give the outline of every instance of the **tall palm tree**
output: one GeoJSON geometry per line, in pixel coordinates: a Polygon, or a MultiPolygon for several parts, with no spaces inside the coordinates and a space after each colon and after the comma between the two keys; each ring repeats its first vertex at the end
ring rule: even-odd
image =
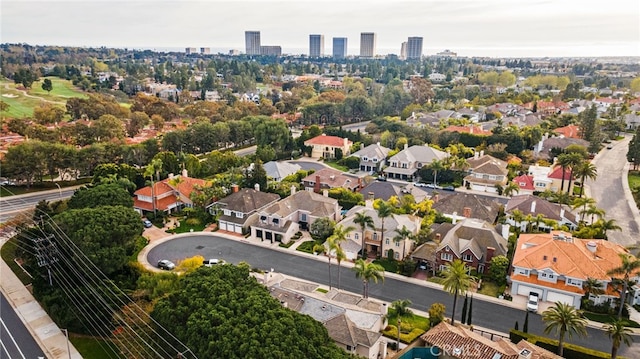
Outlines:
{"type": "Polygon", "coordinates": [[[542,214],[538,214],[532,219],[535,224],[536,228],[536,231],[540,231],[539,227],[541,223],[544,223],[545,216],[542,214]]]}
{"type": "Polygon", "coordinates": [[[575,209],[582,208],[582,210],[580,213],[581,216],[580,219],[581,222],[584,221],[584,217],[587,205],[595,205],[596,203],[595,199],[586,197],[580,197],[575,199],[574,200],[571,207],[571,208],[575,210],[575,209]]]}
{"type": "Polygon", "coordinates": [[[337,288],[340,289],[340,271],[341,261],[347,257],[341,245],[343,242],[347,240],[347,235],[355,229],[355,228],[351,226],[345,227],[342,225],[337,225],[334,229],[333,234],[327,239],[330,253],[334,253],[336,257],[336,261],[338,262],[338,277],[337,288]]]}
{"type": "Polygon", "coordinates": [[[581,215],[590,215],[591,220],[591,224],[595,223],[594,222],[594,216],[597,216],[601,218],[607,213],[602,209],[598,208],[594,205],[588,205],[587,209],[580,212],[581,215]]]}
{"type": "Polygon", "coordinates": [[[571,160],[568,154],[564,153],[560,154],[557,158],[557,162],[560,166],[562,170],[562,176],[560,192],[563,192],[564,190],[566,168],[569,167],[571,160]]]}
{"type": "Polygon", "coordinates": [[[624,321],[617,320],[610,323],[604,325],[603,327],[608,336],[612,340],[611,359],[616,359],[618,350],[622,343],[627,344],[625,345],[630,346],[633,339],[630,334],[632,331],[628,328],[624,326],[624,321]]]}
{"type": "Polygon", "coordinates": [[[517,183],[513,182],[509,182],[505,188],[503,190],[502,194],[507,197],[510,197],[514,195],[515,192],[515,194],[519,193],[520,189],[520,188],[517,183]]]}
{"type": "Polygon", "coordinates": [[[381,221],[381,247],[384,243],[384,230],[385,218],[386,218],[390,217],[393,213],[393,206],[391,206],[388,202],[384,201],[380,201],[379,205],[377,209],[377,214],[381,221]]]}
{"type": "Polygon", "coordinates": [[[154,218],[157,213],[157,201],[155,197],[155,192],[154,194],[155,189],[153,177],[155,174],[157,182],[159,179],[159,172],[161,171],[163,164],[161,159],[157,158],[152,160],[150,164],[145,168],[144,177],[149,177],[151,184],[151,189],[152,201],[154,213],[154,218]]]}
{"type": "Polygon", "coordinates": [[[428,168],[432,170],[434,175],[433,182],[434,186],[437,186],[437,177],[438,171],[441,171],[446,169],[445,164],[442,160],[433,160],[428,166],[428,168]]]}
{"type": "Polygon", "coordinates": [[[576,167],[574,171],[577,177],[581,178],[581,186],[579,196],[581,198],[584,192],[585,180],[588,178],[592,180],[595,180],[597,176],[597,169],[595,165],[588,161],[585,161],[576,167]]]}
{"type": "Polygon", "coordinates": [[[627,288],[630,276],[633,274],[637,274],[640,269],[640,260],[628,254],[624,253],[620,253],[619,256],[621,260],[621,265],[607,272],[608,275],[612,275],[623,276],[623,289],[620,295],[620,306],[618,314],[618,319],[621,319],[622,315],[622,310],[624,306],[626,297],[627,288]]]}
{"type": "Polygon", "coordinates": [[[399,351],[400,339],[400,335],[402,318],[407,317],[411,317],[414,313],[408,308],[412,303],[408,298],[403,300],[396,300],[391,303],[390,309],[395,313],[397,320],[397,345],[396,347],[399,351]]]}
{"type": "Polygon", "coordinates": [[[517,209],[516,209],[512,211],[511,216],[514,222],[515,222],[515,226],[520,228],[521,229],[522,222],[525,220],[525,216],[523,212],[517,209]]]}
{"type": "Polygon", "coordinates": [[[542,319],[545,324],[544,333],[548,334],[554,331],[559,334],[558,350],[557,354],[562,356],[565,336],[567,333],[570,339],[574,333],[578,335],[585,336],[587,335],[586,328],[587,321],[582,317],[582,312],[571,305],[561,302],[556,302],[554,306],[546,310],[542,314],[542,319]]]}
{"type": "Polygon", "coordinates": [[[569,167],[570,171],[569,176],[569,181],[570,181],[567,189],[567,193],[571,195],[573,195],[571,191],[572,187],[571,185],[573,181],[574,173],[574,169],[580,166],[585,160],[583,156],[581,154],[577,153],[570,153],[568,163],[569,161],[569,167]]]}
{"type": "Polygon", "coordinates": [[[613,230],[617,231],[621,231],[622,229],[621,227],[617,225],[615,219],[611,219],[607,220],[603,218],[595,222],[594,226],[600,229],[603,233],[604,239],[608,241],[607,231],[613,230]]]}
{"type": "Polygon", "coordinates": [[[365,229],[368,228],[375,230],[374,222],[372,217],[367,214],[367,212],[364,211],[355,213],[354,223],[359,225],[361,229],[361,239],[362,243],[361,254],[361,258],[365,258],[366,243],[365,242],[365,229]]]}
{"type": "Polygon", "coordinates": [[[406,225],[403,225],[403,227],[395,230],[397,234],[393,239],[395,243],[399,243],[402,248],[402,253],[400,257],[400,261],[404,259],[405,251],[405,246],[406,240],[410,238],[412,236],[412,232],[408,229],[407,230],[406,225]]]}
{"type": "Polygon", "coordinates": [[[445,266],[443,273],[444,275],[444,279],[442,283],[445,291],[447,291],[454,296],[452,312],[451,324],[454,325],[456,304],[458,296],[465,294],[470,287],[475,283],[475,279],[468,274],[468,268],[465,263],[458,259],[456,259],[445,266]]]}
{"type": "Polygon", "coordinates": [[[355,264],[354,269],[357,278],[361,279],[363,282],[363,298],[368,298],[369,281],[374,281],[376,284],[379,280],[384,281],[384,269],[381,265],[371,262],[367,262],[363,259],[358,259],[355,264]]]}
{"type": "Polygon", "coordinates": [[[586,281],[583,282],[583,287],[585,291],[585,298],[588,298],[587,299],[592,295],[596,296],[604,293],[604,287],[603,283],[594,278],[590,277],[588,277],[586,281]]]}

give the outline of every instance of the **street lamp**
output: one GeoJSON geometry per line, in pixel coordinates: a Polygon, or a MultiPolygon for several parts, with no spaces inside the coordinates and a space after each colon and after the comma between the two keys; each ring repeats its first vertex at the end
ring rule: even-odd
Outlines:
{"type": "Polygon", "coordinates": [[[62,196],[61,189],[60,185],[56,182],[53,183],[58,187],[59,193],[59,197],[61,200],[62,196]]]}

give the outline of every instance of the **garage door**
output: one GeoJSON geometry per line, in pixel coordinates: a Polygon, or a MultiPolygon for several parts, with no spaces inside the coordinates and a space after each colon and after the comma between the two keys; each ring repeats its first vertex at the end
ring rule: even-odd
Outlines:
{"type": "Polygon", "coordinates": [[[522,285],[519,285],[518,288],[518,295],[528,296],[530,292],[534,292],[539,294],[540,298],[542,298],[543,292],[543,290],[536,288],[531,287],[522,285]]]}
{"type": "Polygon", "coordinates": [[[486,187],[483,185],[472,185],[471,188],[472,190],[479,191],[485,191],[486,187]]]}
{"type": "Polygon", "coordinates": [[[235,224],[234,227],[234,232],[236,233],[240,233],[241,235],[242,231],[242,226],[237,224],[235,224]]]}
{"type": "Polygon", "coordinates": [[[551,291],[550,290],[547,294],[547,301],[552,302],[560,302],[568,304],[573,306],[574,304],[574,298],[573,296],[560,293],[551,291]]]}
{"type": "Polygon", "coordinates": [[[220,228],[220,230],[225,230],[226,232],[227,228],[227,223],[222,221],[219,222],[220,228]]]}

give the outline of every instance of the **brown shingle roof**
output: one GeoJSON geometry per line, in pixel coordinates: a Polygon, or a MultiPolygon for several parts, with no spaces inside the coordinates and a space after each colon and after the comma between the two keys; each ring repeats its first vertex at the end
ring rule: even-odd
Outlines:
{"type": "MultiPolygon", "coordinates": [[[[545,217],[557,221],[561,221],[562,217],[560,216],[561,208],[556,204],[554,204],[542,198],[526,194],[528,195],[521,195],[513,196],[507,203],[505,207],[505,213],[512,214],[515,209],[520,210],[525,216],[530,214],[534,216],[541,214],[545,217]],[[531,211],[533,202],[535,202],[534,212],[531,211]]],[[[564,218],[565,218],[575,224],[577,224],[575,216],[566,205],[562,205],[564,212],[564,218]]]]}
{"type": "Polygon", "coordinates": [[[250,213],[271,203],[279,199],[279,195],[271,193],[267,193],[250,189],[244,188],[218,201],[218,203],[227,206],[224,208],[234,211],[245,213],[250,213]]]}
{"type": "Polygon", "coordinates": [[[465,207],[471,208],[471,217],[481,219],[491,223],[495,222],[499,212],[500,204],[491,200],[483,198],[473,194],[456,192],[445,197],[441,197],[431,207],[438,212],[451,215],[455,212],[459,215],[463,215],[465,207]]]}

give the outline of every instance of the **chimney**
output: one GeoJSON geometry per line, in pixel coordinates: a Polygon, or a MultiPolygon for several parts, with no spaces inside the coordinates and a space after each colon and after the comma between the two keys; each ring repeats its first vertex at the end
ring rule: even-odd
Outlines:
{"type": "Polygon", "coordinates": [[[183,169],[181,173],[182,177],[187,178],[188,178],[188,173],[187,169],[183,169]]]}
{"type": "Polygon", "coordinates": [[[373,204],[374,200],[372,199],[369,199],[365,200],[365,206],[366,208],[373,209],[373,204]]]}
{"type": "Polygon", "coordinates": [[[365,147],[364,143],[361,143],[360,148],[360,150],[363,150],[365,147]]]}
{"type": "Polygon", "coordinates": [[[463,210],[463,216],[467,218],[471,218],[471,208],[469,207],[464,207],[463,210]]]}
{"type": "Polygon", "coordinates": [[[485,263],[490,263],[492,258],[494,257],[495,253],[495,248],[493,247],[487,247],[486,250],[486,258],[485,263]]]}
{"type": "Polygon", "coordinates": [[[362,182],[362,178],[358,178],[357,181],[358,186],[358,190],[362,189],[363,187],[362,182]]]}
{"type": "Polygon", "coordinates": [[[481,150],[480,153],[480,157],[484,156],[484,150],[481,150]]]}
{"type": "MultiPolygon", "coordinates": [[[[348,146],[348,140],[349,142],[348,138],[343,138],[343,147],[347,148],[348,146]]],[[[346,153],[345,154],[346,156],[346,153]]]]}
{"type": "Polygon", "coordinates": [[[237,193],[239,190],[239,186],[236,184],[234,184],[230,187],[232,187],[232,191],[233,193],[237,193]]]}
{"type": "Polygon", "coordinates": [[[321,185],[320,180],[320,176],[318,175],[316,175],[314,187],[314,192],[316,193],[320,193],[320,189],[321,185]]]}
{"type": "Polygon", "coordinates": [[[501,233],[502,237],[508,240],[509,239],[509,235],[510,225],[506,223],[503,223],[501,227],[501,233]]]}
{"type": "Polygon", "coordinates": [[[254,186],[254,190],[258,192],[260,191],[260,184],[256,183],[254,186]]]}
{"type": "Polygon", "coordinates": [[[374,198],[374,192],[370,191],[367,195],[368,195],[367,198],[368,200],[372,200],[373,202],[374,198]]]}
{"type": "Polygon", "coordinates": [[[561,208],[560,211],[560,217],[563,218],[564,218],[565,213],[565,209],[563,208],[561,208]]]}
{"type": "Polygon", "coordinates": [[[380,146],[380,142],[375,143],[378,145],[376,146],[380,146]]]}
{"type": "Polygon", "coordinates": [[[169,173],[168,176],[169,179],[173,179],[174,178],[174,174],[173,173],[169,173]]]}
{"type": "Polygon", "coordinates": [[[293,184],[290,189],[291,193],[291,195],[294,195],[296,192],[296,188],[293,184]]]}
{"type": "Polygon", "coordinates": [[[385,303],[383,303],[380,308],[381,312],[380,314],[383,314],[381,315],[386,316],[388,313],[388,305],[385,303]]]}
{"type": "Polygon", "coordinates": [[[452,217],[453,217],[452,220],[452,224],[456,224],[457,223],[458,215],[457,217],[457,212],[453,212],[452,217]]]}
{"type": "Polygon", "coordinates": [[[476,159],[476,161],[479,157],[479,152],[474,152],[474,159],[476,159]]]}
{"type": "Polygon", "coordinates": [[[532,201],[531,204],[530,212],[533,214],[537,212],[535,212],[536,210],[536,201],[532,201]]]}
{"type": "Polygon", "coordinates": [[[440,233],[436,233],[435,236],[435,240],[436,242],[440,242],[441,238],[441,234],[440,233]]]}
{"type": "Polygon", "coordinates": [[[323,191],[323,195],[324,197],[328,197],[328,189],[324,189],[323,191]]]}
{"type": "Polygon", "coordinates": [[[405,143],[404,146],[404,150],[408,149],[408,143],[405,143]]]}

